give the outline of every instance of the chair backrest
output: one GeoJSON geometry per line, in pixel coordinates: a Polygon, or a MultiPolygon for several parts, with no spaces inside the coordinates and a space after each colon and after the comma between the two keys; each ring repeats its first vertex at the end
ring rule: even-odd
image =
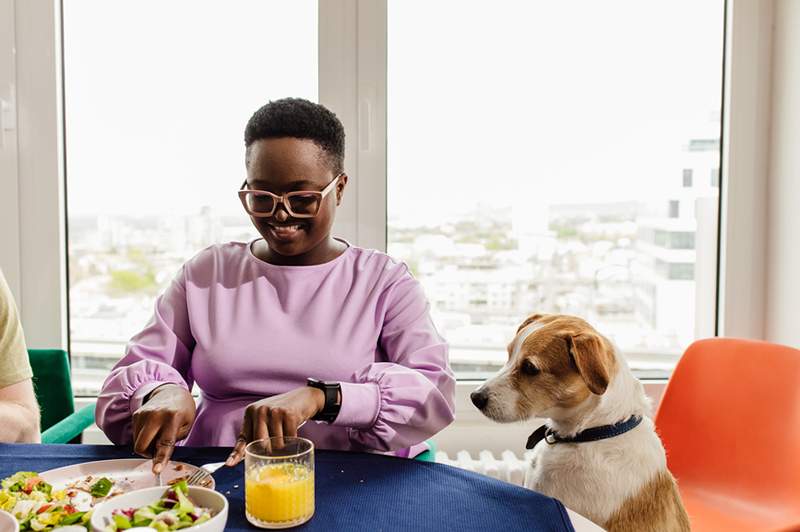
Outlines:
{"type": "Polygon", "coordinates": [[[71,384],[70,371],[68,356],[66,351],[57,349],[29,349],[28,353],[33,373],[33,380],[36,397],[40,405],[41,417],[41,430],[43,431],[70,415],[74,412],[74,402],[71,384]]]}
{"type": "Polygon", "coordinates": [[[766,506],[793,508],[796,516],[800,516],[800,351],[789,347],[751,340],[716,338],[696,342],[689,347],[677,366],[666,388],[656,416],[656,426],[666,449],[669,468],[682,486],[699,486],[720,496],[761,503],[766,506]]]}

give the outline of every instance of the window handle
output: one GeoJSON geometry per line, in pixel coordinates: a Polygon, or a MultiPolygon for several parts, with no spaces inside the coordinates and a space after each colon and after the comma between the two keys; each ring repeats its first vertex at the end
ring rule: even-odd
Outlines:
{"type": "Polygon", "coordinates": [[[11,97],[8,99],[4,98],[0,98],[0,149],[5,148],[6,142],[6,132],[10,132],[16,130],[16,107],[14,101],[14,88],[13,84],[9,84],[9,93],[11,97]]]}
{"type": "Polygon", "coordinates": [[[371,97],[367,96],[360,99],[359,112],[359,129],[358,133],[359,141],[359,150],[367,152],[371,150],[372,140],[372,102],[371,97]]]}

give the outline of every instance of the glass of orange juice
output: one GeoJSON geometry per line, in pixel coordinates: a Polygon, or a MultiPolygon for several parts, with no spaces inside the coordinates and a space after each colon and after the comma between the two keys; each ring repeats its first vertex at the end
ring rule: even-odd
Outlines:
{"type": "Polygon", "coordinates": [[[313,516],[315,508],[314,473],[314,445],[309,439],[296,437],[273,437],[254,441],[247,445],[245,452],[245,498],[246,516],[249,522],[261,528],[279,529],[297,526],[306,522],[313,516]]]}

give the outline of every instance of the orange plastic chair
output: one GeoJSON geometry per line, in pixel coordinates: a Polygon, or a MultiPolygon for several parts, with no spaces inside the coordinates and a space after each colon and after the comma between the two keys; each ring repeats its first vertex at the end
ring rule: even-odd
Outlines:
{"type": "Polygon", "coordinates": [[[735,339],[715,338],[696,342],[689,347],[679,362],[666,388],[657,412],[655,424],[667,451],[668,467],[676,478],[693,530],[701,532],[768,531],[785,531],[800,530],[800,350],[763,342],[735,339]]]}

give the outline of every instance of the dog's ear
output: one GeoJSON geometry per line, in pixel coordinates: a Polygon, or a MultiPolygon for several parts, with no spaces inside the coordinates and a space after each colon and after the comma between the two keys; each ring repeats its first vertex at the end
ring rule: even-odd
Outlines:
{"type": "Polygon", "coordinates": [[[566,335],[567,342],[570,354],[581,376],[589,388],[594,394],[601,395],[606,391],[612,375],[615,363],[613,351],[607,340],[593,332],[584,332],[574,335],[566,335]]]}
{"type": "Polygon", "coordinates": [[[525,320],[518,328],[517,330],[517,334],[524,328],[530,324],[530,323],[534,322],[543,317],[543,315],[541,314],[534,314],[525,319],[527,320],[525,320]]]}

